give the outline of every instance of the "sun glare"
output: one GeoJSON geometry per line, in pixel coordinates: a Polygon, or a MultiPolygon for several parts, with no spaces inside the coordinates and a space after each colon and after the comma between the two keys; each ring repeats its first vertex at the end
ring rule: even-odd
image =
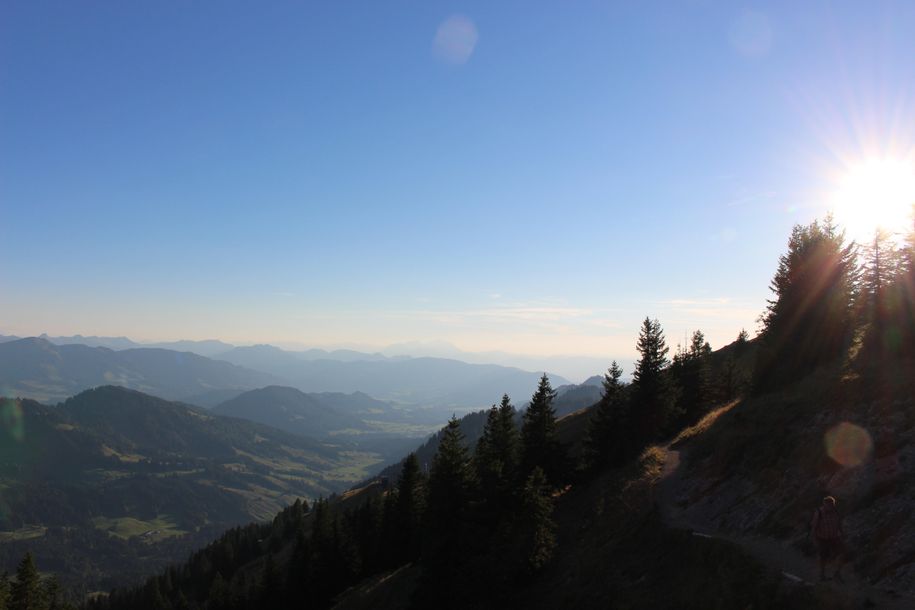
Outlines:
{"type": "Polygon", "coordinates": [[[848,237],[860,243],[870,241],[878,228],[886,231],[892,236],[898,236],[911,229],[913,209],[915,202],[915,161],[887,158],[873,158],[851,167],[840,178],[831,203],[837,222],[846,229],[848,237]]]}

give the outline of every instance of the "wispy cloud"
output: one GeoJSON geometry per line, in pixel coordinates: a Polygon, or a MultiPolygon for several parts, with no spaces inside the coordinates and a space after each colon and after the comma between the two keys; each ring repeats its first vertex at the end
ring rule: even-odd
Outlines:
{"type": "Polygon", "coordinates": [[[458,310],[410,310],[391,312],[393,316],[417,317],[445,322],[484,321],[551,322],[588,317],[594,314],[594,310],[574,307],[540,306],[507,306],[458,310]]]}
{"type": "Polygon", "coordinates": [[[759,309],[751,304],[746,302],[738,301],[728,297],[711,297],[709,298],[677,298],[662,303],[670,309],[672,313],[685,316],[692,320],[695,320],[697,324],[709,319],[717,321],[739,321],[754,320],[759,314],[759,309]]]}

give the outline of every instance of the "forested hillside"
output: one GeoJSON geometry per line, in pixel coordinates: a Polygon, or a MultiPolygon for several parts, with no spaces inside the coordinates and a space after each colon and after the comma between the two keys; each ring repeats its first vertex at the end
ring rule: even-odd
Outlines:
{"type": "Polygon", "coordinates": [[[520,421],[508,398],[485,413],[480,438],[469,448],[456,418],[443,431],[427,471],[414,454],[403,461],[397,481],[380,482],[310,505],[298,503],[278,514],[272,523],[232,531],[180,566],[131,589],[92,602],[95,608],[193,607],[210,608],[335,606],[342,608],[661,607],[677,608],[738,607],[830,608],[884,605],[905,607],[915,567],[900,507],[911,504],[905,481],[911,479],[913,339],[915,335],[915,239],[893,253],[893,268],[879,267],[890,256],[856,251],[829,220],[794,230],[773,282],[773,297],[759,337],[751,342],[743,331],[735,343],[714,353],[699,331],[671,357],[660,322],[646,317],[636,344],[640,356],[629,384],[615,362],[606,373],[598,404],[557,421],[551,383],[544,375],[520,421]],[[849,523],[871,525],[863,530],[851,585],[805,584],[803,577],[784,578],[776,558],[757,553],[744,536],[763,536],[786,554],[800,551],[804,517],[827,491],[838,494],[849,523]]]}
{"type": "Polygon", "coordinates": [[[78,591],[105,589],[134,580],[156,566],[177,560],[231,526],[267,518],[298,498],[331,494],[367,477],[381,456],[358,451],[348,444],[317,441],[239,419],[215,416],[205,411],[121,388],[109,386],[87,391],[53,408],[30,400],[2,400],[3,437],[0,446],[0,480],[3,490],[0,517],[0,563],[11,571],[27,549],[33,552],[42,569],[55,573],[66,587],[78,591]]]}

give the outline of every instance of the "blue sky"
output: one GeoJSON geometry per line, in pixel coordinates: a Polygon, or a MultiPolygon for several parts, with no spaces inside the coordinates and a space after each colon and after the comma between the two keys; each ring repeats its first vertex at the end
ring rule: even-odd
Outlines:
{"type": "Polygon", "coordinates": [[[641,318],[659,317],[673,344],[694,327],[704,329],[715,347],[732,340],[742,326],[753,331],[791,225],[823,214],[837,171],[855,158],[909,154],[915,144],[915,2],[738,3],[697,1],[668,3],[546,2],[130,2],[5,2],[0,10],[0,300],[0,333],[126,335],[143,340],[216,337],[235,342],[265,341],[322,345],[380,346],[401,341],[445,340],[466,350],[630,358],[641,318]]]}

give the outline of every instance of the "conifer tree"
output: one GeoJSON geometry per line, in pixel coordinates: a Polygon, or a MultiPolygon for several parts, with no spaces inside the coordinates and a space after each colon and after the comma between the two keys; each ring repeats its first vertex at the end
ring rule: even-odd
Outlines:
{"type": "Polygon", "coordinates": [[[308,599],[308,590],[311,584],[312,578],[311,548],[309,539],[303,530],[299,529],[296,534],[293,550],[287,565],[286,582],[286,596],[287,606],[297,608],[306,607],[308,599]]]}
{"type": "Polygon", "coordinates": [[[421,526],[425,504],[425,486],[424,477],[421,471],[417,456],[411,452],[404,461],[397,489],[395,510],[396,516],[398,563],[415,560],[419,556],[421,539],[421,526]]]}
{"type": "Polygon", "coordinates": [[[325,604],[339,589],[342,576],[339,570],[340,566],[336,518],[332,513],[327,500],[319,498],[314,504],[313,509],[311,543],[314,555],[314,575],[312,593],[316,603],[325,604]]]}
{"type": "Polygon", "coordinates": [[[718,395],[724,401],[731,401],[736,397],[739,391],[740,382],[738,378],[738,369],[737,362],[733,354],[729,354],[725,359],[721,367],[720,372],[718,395]]]}
{"type": "Polygon", "coordinates": [[[395,488],[384,495],[381,528],[381,560],[384,566],[391,568],[400,566],[402,562],[402,546],[403,540],[398,522],[397,505],[397,489],[395,488]]]}
{"type": "Polygon", "coordinates": [[[0,579],[0,610],[8,610],[10,601],[11,585],[8,573],[4,571],[0,579]]]}
{"type": "Polygon", "coordinates": [[[483,497],[491,509],[497,513],[506,508],[516,474],[518,458],[518,433],[515,424],[515,410],[507,394],[502,397],[500,405],[493,405],[487,414],[487,418],[482,435],[479,440],[474,455],[474,462],[483,497]]]}
{"type": "Polygon", "coordinates": [[[900,309],[897,322],[900,332],[900,342],[903,347],[902,355],[910,357],[915,356],[915,203],[912,207],[913,225],[906,238],[900,266],[899,275],[897,282],[897,292],[900,302],[900,309]]]}
{"type": "Polygon", "coordinates": [[[42,596],[44,600],[44,606],[49,610],[61,610],[69,605],[64,602],[61,586],[56,576],[50,576],[44,580],[42,596]]]}
{"type": "Polygon", "coordinates": [[[521,474],[525,479],[535,467],[540,467],[546,475],[549,482],[554,485],[560,484],[563,475],[564,463],[563,450],[556,437],[556,416],[553,404],[556,394],[552,388],[547,375],[544,373],[524,415],[521,430],[521,474]]]}
{"type": "Polygon", "coordinates": [[[144,593],[145,603],[144,605],[151,610],[167,610],[168,606],[167,599],[163,596],[158,578],[151,578],[147,583],[144,593]]]}
{"type": "Polygon", "coordinates": [[[856,248],[854,242],[847,244],[843,233],[828,215],[823,222],[816,221],[806,226],[795,225],[789,240],[788,252],[780,257],[778,268],[769,288],[776,297],[769,301],[766,312],[761,316],[764,351],[761,355],[755,383],[757,390],[765,390],[799,378],[815,368],[840,356],[851,339],[854,328],[854,311],[859,273],[855,258],[856,248]]]}
{"type": "Polygon", "coordinates": [[[863,322],[867,327],[866,344],[868,359],[878,354],[897,354],[901,345],[901,333],[895,322],[902,310],[902,279],[905,274],[905,253],[896,247],[888,232],[878,228],[871,243],[864,250],[864,261],[862,267],[862,286],[859,311],[863,322]]]}
{"type": "Polygon", "coordinates": [[[429,478],[428,511],[432,527],[441,532],[453,528],[462,517],[469,501],[472,488],[472,476],[467,448],[464,444],[464,437],[457,418],[452,416],[442,434],[438,449],[433,459],[429,478]]]}
{"type": "Polygon", "coordinates": [[[739,363],[740,358],[745,354],[749,346],[749,335],[745,329],[741,329],[732,347],[728,350],[725,358],[718,371],[718,378],[716,394],[717,398],[724,401],[730,401],[737,397],[744,390],[748,380],[739,363]]]}
{"type": "Polygon", "coordinates": [[[865,308],[865,312],[874,317],[880,309],[879,305],[886,295],[886,289],[893,281],[897,267],[897,263],[899,256],[886,230],[879,228],[875,230],[873,239],[864,250],[864,262],[862,270],[863,292],[861,301],[865,308]]]}
{"type": "Polygon", "coordinates": [[[220,572],[217,571],[210,585],[208,595],[207,593],[208,608],[213,608],[213,610],[228,610],[231,606],[229,588],[227,583],[220,572]]]}
{"type": "Polygon", "coordinates": [[[450,607],[460,590],[455,581],[454,570],[466,557],[466,552],[470,541],[466,535],[468,523],[468,509],[473,491],[473,475],[467,448],[457,418],[453,416],[442,433],[437,451],[433,458],[428,481],[428,503],[426,513],[427,528],[423,541],[422,561],[423,567],[422,579],[414,598],[414,604],[418,607],[442,606],[439,596],[444,595],[447,602],[443,607],[450,607]]]}
{"type": "Polygon", "coordinates": [[[584,455],[587,468],[598,469],[608,465],[617,465],[625,458],[628,448],[626,441],[629,434],[628,425],[628,404],[625,385],[622,381],[623,370],[614,360],[604,376],[601,400],[594,407],[594,411],[589,421],[585,441],[584,455]]]}
{"type": "Polygon", "coordinates": [[[483,490],[484,498],[487,494],[486,490],[492,487],[492,482],[493,472],[495,468],[495,459],[493,455],[494,445],[492,437],[494,428],[497,424],[499,413],[499,409],[494,403],[487,413],[486,419],[481,436],[478,440],[473,456],[473,461],[478,480],[483,490]]]}
{"type": "Polygon", "coordinates": [[[544,473],[539,467],[535,467],[525,482],[522,493],[521,529],[523,556],[528,573],[536,573],[546,565],[552,557],[556,545],[555,534],[555,524],[552,518],[553,504],[550,487],[544,473]]]}
{"type": "Polygon", "coordinates": [[[17,568],[16,579],[11,588],[10,605],[10,610],[38,610],[44,603],[39,573],[31,553],[26,553],[17,568]]]}
{"type": "Polygon", "coordinates": [[[268,553],[265,562],[261,576],[258,593],[258,603],[259,607],[268,608],[273,608],[278,607],[282,598],[282,582],[273,553],[268,553]]]}
{"type": "Polygon", "coordinates": [[[712,399],[711,366],[711,348],[700,330],[696,330],[693,334],[688,348],[679,348],[670,368],[673,379],[677,385],[678,395],[678,408],[684,419],[683,424],[693,424],[701,415],[704,409],[712,399]]]}
{"type": "Polygon", "coordinates": [[[666,426],[675,419],[675,394],[671,386],[666,372],[669,362],[667,355],[669,351],[660,322],[656,319],[652,320],[646,317],[642,325],[637,343],[637,347],[640,357],[635,364],[632,383],[633,389],[631,411],[636,432],[641,440],[646,441],[654,438],[665,430],[666,426]]]}

